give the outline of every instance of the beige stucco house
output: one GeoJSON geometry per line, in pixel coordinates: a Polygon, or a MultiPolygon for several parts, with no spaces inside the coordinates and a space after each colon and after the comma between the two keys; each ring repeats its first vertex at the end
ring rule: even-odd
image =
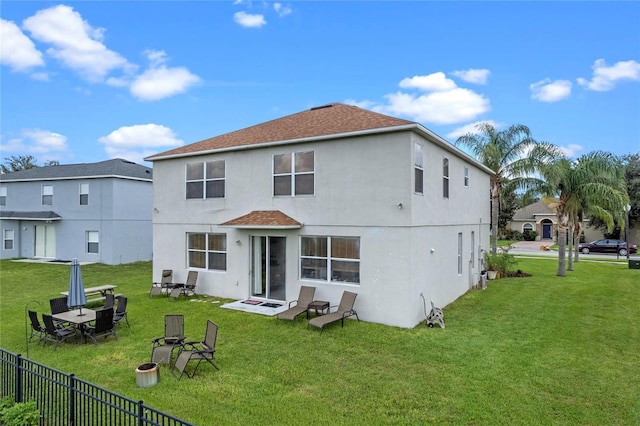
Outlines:
{"type": "Polygon", "coordinates": [[[446,306],[478,283],[483,249],[488,247],[490,214],[488,193],[490,170],[420,124],[335,102],[147,157],[154,163],[153,229],[154,281],[159,281],[162,269],[173,269],[176,280],[185,279],[189,270],[198,270],[198,292],[233,299],[251,298],[282,303],[297,298],[301,285],[316,287],[315,298],[337,304],[344,290],[358,293],[355,307],[361,320],[409,328],[425,319],[422,293],[429,305],[430,298],[437,306],[446,306]]]}

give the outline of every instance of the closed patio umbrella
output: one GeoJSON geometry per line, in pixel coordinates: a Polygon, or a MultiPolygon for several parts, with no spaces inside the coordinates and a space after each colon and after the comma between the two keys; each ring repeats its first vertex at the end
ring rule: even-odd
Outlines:
{"type": "Polygon", "coordinates": [[[67,303],[70,308],[80,308],[79,316],[85,315],[82,312],[82,308],[86,303],[86,299],[80,265],[76,257],[74,258],[71,265],[71,271],[69,284],[68,299],[67,303]]]}

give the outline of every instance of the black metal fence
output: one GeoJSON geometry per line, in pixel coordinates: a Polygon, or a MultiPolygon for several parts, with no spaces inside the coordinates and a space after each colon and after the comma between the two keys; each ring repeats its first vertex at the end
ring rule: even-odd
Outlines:
{"type": "Polygon", "coordinates": [[[35,401],[41,416],[41,425],[82,426],[129,426],[167,425],[172,426],[192,426],[192,424],[147,406],[141,401],[132,400],[80,379],[71,374],[66,374],[0,348],[0,394],[1,398],[12,397],[18,402],[35,401]]]}

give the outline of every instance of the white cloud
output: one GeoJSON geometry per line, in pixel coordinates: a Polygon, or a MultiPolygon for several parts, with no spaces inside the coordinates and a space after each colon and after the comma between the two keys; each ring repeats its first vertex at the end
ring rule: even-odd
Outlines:
{"type": "Polygon", "coordinates": [[[405,78],[399,82],[399,86],[402,88],[413,88],[425,91],[445,91],[454,89],[457,87],[454,81],[447,78],[443,72],[437,72],[429,75],[419,76],[414,76],[410,78],[405,78]]]}
{"type": "Polygon", "coordinates": [[[263,15],[259,14],[249,14],[243,11],[234,13],[234,21],[238,24],[244,27],[251,28],[259,28],[267,24],[267,23],[263,15]]]}
{"type": "Polygon", "coordinates": [[[579,152],[583,150],[583,146],[576,144],[570,144],[567,146],[560,146],[559,149],[563,151],[566,156],[570,158],[575,158],[579,152]]]}
{"type": "Polygon", "coordinates": [[[488,78],[490,74],[490,71],[486,69],[471,69],[467,70],[463,70],[455,71],[451,74],[467,82],[477,84],[486,84],[488,78]]]}
{"type": "Polygon", "coordinates": [[[20,29],[14,22],[0,19],[0,37],[3,41],[0,44],[0,63],[7,65],[14,71],[29,71],[34,67],[43,66],[44,62],[41,52],[37,50],[34,44],[20,29]]]}
{"type": "Polygon", "coordinates": [[[597,59],[592,67],[593,71],[593,76],[590,81],[581,77],[577,79],[578,83],[593,91],[607,91],[613,89],[616,83],[620,80],[629,80],[640,81],[640,63],[633,60],[617,62],[614,66],[607,66],[604,59],[597,59]]]}
{"type": "Polygon", "coordinates": [[[532,94],[532,98],[544,102],[556,102],[569,97],[571,93],[572,83],[567,80],[557,80],[553,81],[548,78],[529,85],[532,94]]]}
{"type": "Polygon", "coordinates": [[[62,154],[68,151],[67,138],[63,135],[48,130],[36,129],[23,129],[18,137],[12,138],[6,142],[2,141],[1,148],[2,153],[14,153],[22,155],[27,154],[34,155],[37,159],[42,161],[59,159],[62,154]]]}
{"type": "Polygon", "coordinates": [[[478,125],[484,123],[491,125],[495,129],[499,129],[503,125],[492,120],[487,120],[485,121],[479,121],[462,126],[455,129],[451,132],[446,135],[448,138],[453,140],[458,138],[461,136],[468,134],[479,134],[478,125]]]}
{"type": "Polygon", "coordinates": [[[104,29],[100,28],[92,28],[71,6],[59,5],[46,9],[40,10],[34,15],[24,20],[23,27],[30,32],[34,39],[53,45],[46,50],[47,54],[57,59],[63,64],[79,73],[84,78],[92,82],[98,82],[103,81],[106,75],[115,70],[119,69],[129,73],[136,68],[119,54],[107,48],[102,42],[104,29]]]}
{"type": "Polygon", "coordinates": [[[153,68],[136,77],[131,85],[130,90],[132,94],[139,99],[150,101],[161,99],[185,92],[188,88],[200,82],[200,78],[183,67],[166,68],[164,65],[157,68],[153,68]]]}
{"type": "Polygon", "coordinates": [[[97,140],[105,146],[105,150],[110,158],[122,158],[139,163],[143,162],[144,158],[156,153],[161,149],[181,146],[185,143],[178,138],[171,129],[162,125],[150,123],[130,126],[124,126],[97,140]]]}
{"type": "Polygon", "coordinates": [[[292,13],[292,9],[290,7],[282,5],[282,3],[277,2],[273,4],[274,11],[281,17],[283,17],[288,15],[292,13]]]}

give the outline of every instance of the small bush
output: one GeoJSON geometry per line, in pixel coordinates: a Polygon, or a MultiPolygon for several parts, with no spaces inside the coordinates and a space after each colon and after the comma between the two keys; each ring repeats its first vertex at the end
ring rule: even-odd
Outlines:
{"type": "Polygon", "coordinates": [[[535,241],[538,234],[537,233],[535,230],[526,230],[522,233],[524,241],[535,241]]]}
{"type": "Polygon", "coordinates": [[[11,397],[7,397],[0,401],[0,425],[7,426],[38,426],[40,421],[40,414],[35,402],[36,401],[30,401],[23,403],[15,403],[11,397]]]}

